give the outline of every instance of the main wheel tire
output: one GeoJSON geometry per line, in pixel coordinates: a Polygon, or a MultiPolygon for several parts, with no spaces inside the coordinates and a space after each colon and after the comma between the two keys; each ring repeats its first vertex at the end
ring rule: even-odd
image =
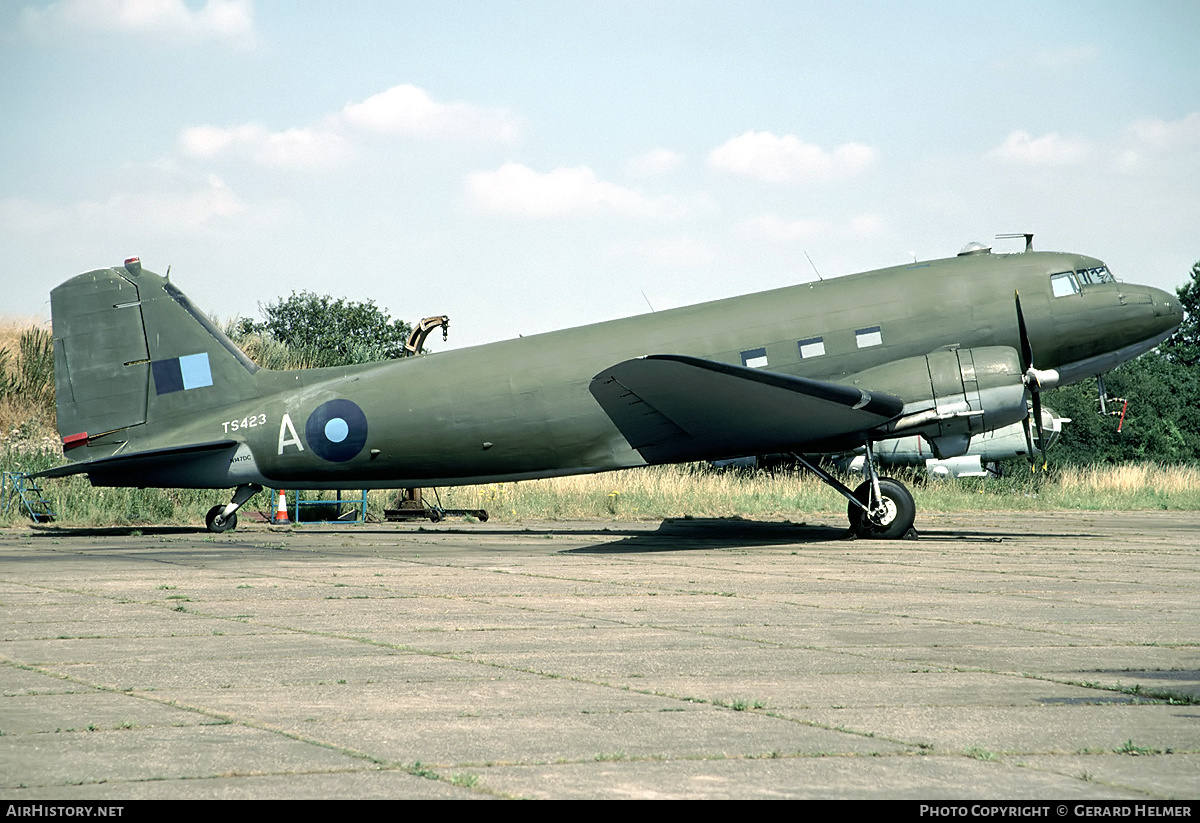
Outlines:
{"type": "Polygon", "coordinates": [[[236,512],[223,519],[219,517],[226,507],[223,505],[218,505],[210,509],[206,516],[206,525],[209,531],[216,533],[220,533],[231,530],[237,526],[237,516],[236,512]]]}
{"type": "MultiPolygon", "coordinates": [[[[880,495],[887,512],[876,523],[867,513],[853,503],[848,503],[848,516],[852,530],[858,537],[880,539],[895,539],[905,536],[912,527],[915,519],[915,505],[911,495],[904,485],[892,479],[882,477],[878,479],[880,495]]],[[[866,505],[869,501],[871,488],[870,481],[865,481],[854,492],[854,497],[866,505]]]]}

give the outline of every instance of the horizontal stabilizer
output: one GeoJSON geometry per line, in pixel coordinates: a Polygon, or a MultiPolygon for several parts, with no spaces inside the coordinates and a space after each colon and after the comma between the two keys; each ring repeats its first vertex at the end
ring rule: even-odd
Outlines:
{"type": "Polygon", "coordinates": [[[841,441],[860,445],[864,433],[900,415],[904,401],[890,394],[864,392],[853,387],[679,355],[651,355],[615,364],[594,377],[589,390],[628,442],[650,463],[713,459],[783,451],[825,451],[841,441]]]}
{"type": "Polygon", "coordinates": [[[232,440],[221,440],[204,443],[136,452],[71,463],[33,474],[34,478],[56,478],[86,473],[94,486],[203,488],[219,488],[229,484],[227,477],[229,460],[239,443],[232,440]],[[216,475],[220,481],[206,485],[204,481],[216,475]]]}

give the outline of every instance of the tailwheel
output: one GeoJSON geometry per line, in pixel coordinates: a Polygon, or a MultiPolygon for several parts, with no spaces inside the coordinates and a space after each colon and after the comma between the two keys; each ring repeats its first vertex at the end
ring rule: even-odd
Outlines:
{"type": "Polygon", "coordinates": [[[214,506],[206,515],[206,526],[209,531],[216,533],[224,532],[235,528],[237,523],[236,512],[247,500],[263,489],[261,485],[252,483],[239,486],[235,491],[230,504],[214,506]]]}
{"type": "Polygon", "coordinates": [[[851,502],[848,507],[848,516],[852,531],[860,538],[893,539],[905,536],[912,527],[915,519],[915,506],[912,496],[904,485],[890,478],[878,477],[879,501],[876,506],[871,506],[872,482],[868,480],[859,485],[853,494],[862,505],[851,502]]]}
{"type": "Polygon", "coordinates": [[[206,525],[209,531],[216,533],[220,533],[231,530],[237,526],[237,514],[233,513],[227,516],[221,517],[226,505],[218,505],[210,509],[206,516],[206,525]]]}

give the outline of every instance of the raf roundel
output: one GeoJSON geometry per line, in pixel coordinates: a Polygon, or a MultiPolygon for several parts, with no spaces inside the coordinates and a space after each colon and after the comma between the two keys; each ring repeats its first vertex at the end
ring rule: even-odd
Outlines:
{"type": "Polygon", "coordinates": [[[306,440],[312,451],[320,457],[331,462],[345,462],[355,457],[362,449],[366,441],[368,429],[366,416],[358,405],[346,399],[337,399],[326,402],[313,411],[307,420],[305,427],[306,440]]]}

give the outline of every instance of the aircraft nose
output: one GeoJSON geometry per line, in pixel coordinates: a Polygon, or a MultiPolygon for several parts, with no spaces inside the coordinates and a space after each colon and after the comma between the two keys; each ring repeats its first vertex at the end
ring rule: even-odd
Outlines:
{"type": "Polygon", "coordinates": [[[1151,323],[1156,334],[1165,334],[1171,332],[1181,324],[1183,319],[1183,311],[1177,296],[1157,288],[1146,286],[1144,292],[1153,309],[1153,315],[1151,323]]]}
{"type": "Polygon", "coordinates": [[[1177,296],[1163,290],[1152,287],[1146,287],[1157,313],[1181,315],[1182,311],[1177,296]]]}
{"type": "Polygon", "coordinates": [[[1146,292],[1153,307],[1155,317],[1162,320],[1162,329],[1165,330],[1181,323],[1183,318],[1183,310],[1176,295],[1154,287],[1145,287],[1146,292]]]}

